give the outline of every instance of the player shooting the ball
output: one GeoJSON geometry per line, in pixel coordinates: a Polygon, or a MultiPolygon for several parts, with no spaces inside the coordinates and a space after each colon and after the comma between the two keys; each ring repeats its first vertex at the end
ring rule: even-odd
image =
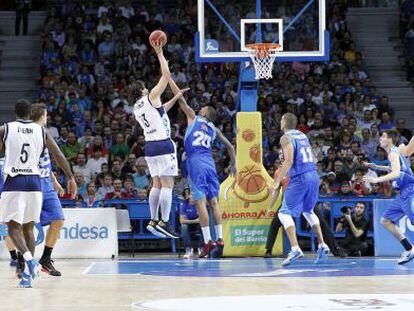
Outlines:
{"type": "Polygon", "coordinates": [[[170,73],[167,62],[163,54],[163,47],[166,43],[166,39],[162,40],[150,41],[158,58],[162,75],[157,85],[149,91],[148,91],[143,82],[139,81],[134,82],[129,85],[129,92],[132,97],[135,104],[133,110],[135,118],[143,129],[145,140],[145,158],[147,162],[152,180],[152,187],[149,196],[149,200],[151,219],[146,229],[157,236],[162,237],[178,238],[170,225],[170,215],[172,200],[172,191],[174,184],[174,179],[178,174],[178,168],[175,143],[171,139],[171,135],[170,123],[167,111],[171,109],[178,99],[182,97],[184,92],[189,89],[178,90],[175,95],[169,102],[162,104],[160,96],[163,94],[169,82],[170,77],[170,73]],[[159,218],[159,205],[161,209],[161,221],[159,218]]]}

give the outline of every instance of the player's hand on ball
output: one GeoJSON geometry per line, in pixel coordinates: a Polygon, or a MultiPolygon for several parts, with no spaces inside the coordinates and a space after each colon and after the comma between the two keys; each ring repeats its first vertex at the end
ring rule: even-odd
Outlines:
{"type": "Polygon", "coordinates": [[[157,55],[158,54],[162,54],[163,52],[163,47],[161,42],[157,40],[158,41],[155,41],[153,45],[152,45],[157,55]]]}
{"type": "Polygon", "coordinates": [[[68,192],[71,194],[71,198],[74,199],[76,198],[77,190],[77,186],[75,181],[74,178],[72,178],[68,180],[67,185],[68,192]]]}

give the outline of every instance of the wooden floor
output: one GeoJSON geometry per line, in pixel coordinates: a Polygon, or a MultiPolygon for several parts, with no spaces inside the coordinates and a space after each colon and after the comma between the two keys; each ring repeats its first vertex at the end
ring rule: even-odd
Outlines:
{"type": "Polygon", "coordinates": [[[187,261],[156,256],[134,259],[113,260],[58,260],[55,265],[62,271],[63,276],[59,278],[43,276],[32,289],[18,289],[13,269],[4,261],[0,262],[0,310],[44,310],[63,311],[86,310],[90,311],[101,310],[121,311],[126,310],[252,310],[260,310],[261,306],[266,309],[273,305],[278,306],[277,310],[361,310],[361,306],[372,306],[379,310],[414,310],[414,263],[403,267],[396,265],[395,260],[349,259],[344,260],[330,259],[326,265],[316,267],[310,258],[283,270],[280,266],[281,259],[229,259],[205,261],[187,261]],[[184,297],[184,300],[164,300],[184,297]]]}

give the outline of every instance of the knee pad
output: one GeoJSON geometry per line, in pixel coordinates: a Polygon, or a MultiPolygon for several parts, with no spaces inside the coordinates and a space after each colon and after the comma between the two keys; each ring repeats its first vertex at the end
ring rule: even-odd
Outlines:
{"type": "Polygon", "coordinates": [[[293,219],[291,215],[281,213],[280,211],[278,215],[278,216],[285,230],[286,229],[290,227],[295,226],[294,220],[293,219]]]}
{"type": "Polygon", "coordinates": [[[314,212],[311,213],[305,212],[304,211],[303,215],[311,227],[315,226],[313,225],[318,225],[320,224],[319,219],[314,212]]]}

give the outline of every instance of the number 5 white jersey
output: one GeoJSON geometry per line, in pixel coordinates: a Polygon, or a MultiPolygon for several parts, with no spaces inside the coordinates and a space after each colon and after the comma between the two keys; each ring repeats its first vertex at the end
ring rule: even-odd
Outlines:
{"type": "Polygon", "coordinates": [[[13,177],[19,175],[40,175],[39,166],[39,160],[45,146],[44,137],[44,133],[42,127],[32,121],[18,120],[19,121],[10,122],[5,124],[4,137],[5,153],[4,174],[13,177]]]}

